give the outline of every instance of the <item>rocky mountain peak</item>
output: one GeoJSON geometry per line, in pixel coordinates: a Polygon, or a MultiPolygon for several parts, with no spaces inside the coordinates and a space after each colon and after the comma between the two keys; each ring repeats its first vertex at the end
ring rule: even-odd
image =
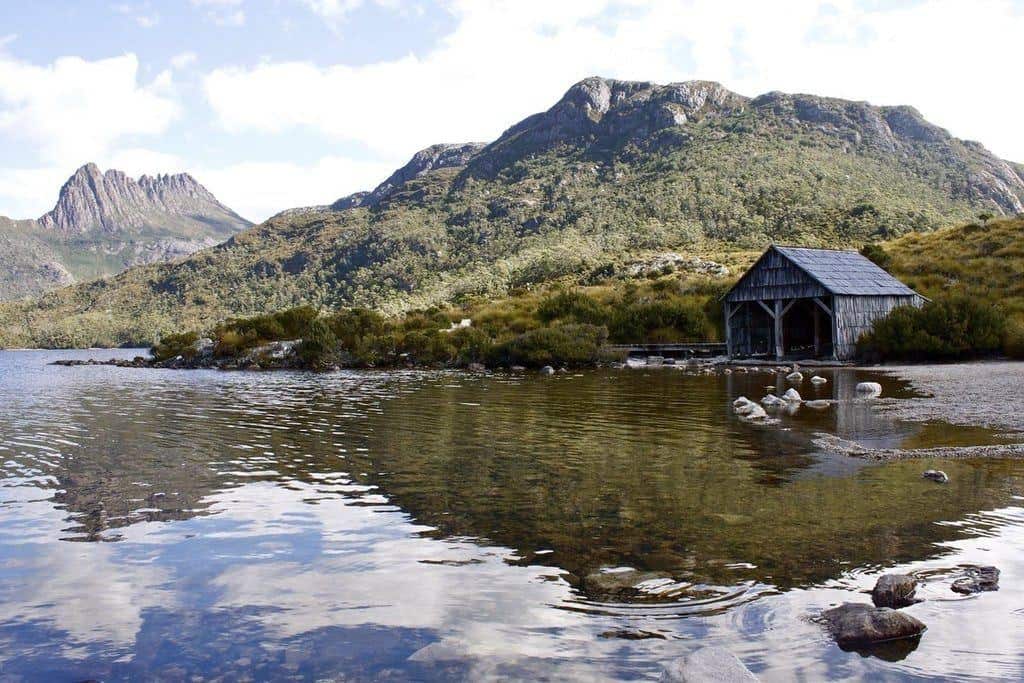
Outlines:
{"type": "Polygon", "coordinates": [[[648,82],[623,81],[598,77],[589,77],[573,85],[556,104],[546,111],[530,116],[512,127],[478,154],[469,165],[468,174],[479,177],[490,177],[516,159],[565,144],[584,142],[606,148],[618,147],[629,141],[649,138],[658,131],[671,126],[677,126],[711,117],[727,116],[746,107],[749,100],[712,81],[697,80],[661,85],[648,82]]]}
{"type": "Polygon", "coordinates": [[[120,233],[131,232],[160,221],[159,215],[198,217],[208,215],[227,216],[241,226],[248,223],[220,203],[210,192],[187,173],[154,176],[144,175],[137,181],[121,171],[113,169],[102,172],[95,163],[87,163],[75,171],[62,187],[55,208],[38,219],[40,226],[66,236],[90,233],[120,233]]]}

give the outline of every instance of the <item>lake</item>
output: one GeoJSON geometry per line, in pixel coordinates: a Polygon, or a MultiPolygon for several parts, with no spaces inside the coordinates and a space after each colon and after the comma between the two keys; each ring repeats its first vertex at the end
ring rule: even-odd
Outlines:
{"type": "Polygon", "coordinates": [[[871,401],[850,401],[857,380],[881,381],[887,397],[907,400],[916,390],[898,378],[847,369],[819,371],[831,381],[819,390],[803,383],[804,397],[845,399],[825,411],[803,409],[762,426],[734,417],[730,401],[742,394],[758,400],[770,384],[785,389],[784,380],[767,373],[698,376],[671,369],[602,370],[552,376],[439,372],[237,373],[49,366],[55,358],[133,356],[130,351],[0,352],[0,681],[154,680],[640,680],[657,678],[662,662],[709,643],[729,649],[763,680],[880,679],[1024,679],[1024,460],[905,460],[883,463],[817,452],[809,436],[822,431],[873,446],[910,448],[1001,442],[1008,438],[989,429],[897,422],[871,401]],[[823,609],[844,601],[865,602],[877,576],[891,570],[916,572],[924,602],[907,609],[930,627],[919,642],[862,652],[841,651],[813,617],[823,609]],[[966,564],[996,564],[1002,571],[1000,592],[961,597],[948,587],[966,564]],[[943,468],[952,479],[944,486],[920,478],[926,468],[943,468]],[[622,589],[618,577],[642,577],[641,589],[622,589]]]}

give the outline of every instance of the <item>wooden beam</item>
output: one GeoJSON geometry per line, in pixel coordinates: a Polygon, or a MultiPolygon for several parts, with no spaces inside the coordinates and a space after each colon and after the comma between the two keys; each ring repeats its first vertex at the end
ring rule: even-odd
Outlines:
{"type": "Polygon", "coordinates": [[[820,319],[821,313],[818,307],[814,307],[813,312],[814,347],[814,354],[816,358],[820,356],[821,339],[820,328],[820,319]]]}
{"type": "Polygon", "coordinates": [[[814,297],[813,299],[816,304],[830,316],[834,315],[832,311],[819,297],[814,297]]]}
{"type": "MultiPolygon", "coordinates": [[[[725,324],[726,346],[726,354],[728,358],[732,358],[733,354],[732,341],[732,332],[731,319],[735,310],[729,302],[724,302],[725,312],[725,324]]],[[[738,310],[739,306],[736,307],[738,310]]]]}
{"type": "Polygon", "coordinates": [[[768,313],[770,317],[775,318],[775,312],[761,300],[757,300],[757,303],[768,313]]]}
{"type": "Polygon", "coordinates": [[[731,303],[727,302],[725,303],[728,313],[728,318],[730,318],[743,307],[746,302],[740,302],[733,308],[730,310],[731,303]]]}
{"type": "Polygon", "coordinates": [[[784,354],[783,327],[782,300],[777,298],[774,302],[775,315],[774,313],[775,345],[775,357],[781,360],[784,354]]]}
{"type": "Polygon", "coordinates": [[[783,316],[788,313],[788,312],[797,301],[797,299],[793,299],[783,308],[782,313],[783,316]]]}

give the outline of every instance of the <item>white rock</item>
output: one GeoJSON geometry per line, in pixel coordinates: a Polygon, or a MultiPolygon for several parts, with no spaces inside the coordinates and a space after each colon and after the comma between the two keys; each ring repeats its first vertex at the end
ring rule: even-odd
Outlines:
{"type": "Polygon", "coordinates": [[[741,396],[734,400],[732,404],[734,408],[735,408],[748,403],[751,403],[752,401],[744,396],[741,396]]]}
{"type": "Polygon", "coordinates": [[[665,663],[659,680],[665,683],[702,683],[714,681],[724,683],[756,683],[758,679],[753,674],[738,658],[729,651],[716,647],[703,647],[685,656],[665,663]]]}
{"type": "Polygon", "coordinates": [[[856,385],[856,393],[862,397],[875,397],[880,396],[882,392],[882,388],[880,384],[875,382],[861,382],[856,385]]]}
{"type": "Polygon", "coordinates": [[[797,402],[801,402],[802,398],[798,391],[794,388],[790,388],[784,393],[782,398],[788,401],[797,402]]]}
{"type": "Polygon", "coordinates": [[[821,385],[826,384],[828,380],[823,377],[816,375],[810,378],[811,383],[817,385],[821,385]]]}
{"type": "Polygon", "coordinates": [[[794,371],[787,375],[786,379],[791,382],[798,383],[803,381],[803,374],[797,371],[794,371]]]}
{"type": "Polygon", "coordinates": [[[773,407],[786,405],[786,401],[773,394],[769,394],[761,399],[761,404],[765,406],[773,407]]]}
{"type": "Polygon", "coordinates": [[[816,409],[826,409],[831,405],[831,401],[827,400],[812,400],[810,401],[806,401],[803,405],[809,408],[816,409]]]}

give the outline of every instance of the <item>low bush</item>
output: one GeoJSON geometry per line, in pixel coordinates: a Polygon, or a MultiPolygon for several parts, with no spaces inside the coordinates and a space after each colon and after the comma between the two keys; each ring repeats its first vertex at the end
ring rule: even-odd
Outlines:
{"type": "Polygon", "coordinates": [[[314,319],[305,324],[305,328],[303,340],[298,346],[296,352],[304,367],[315,370],[324,370],[334,364],[338,349],[337,340],[327,322],[321,319],[314,319]]]}
{"type": "Polygon", "coordinates": [[[992,305],[965,296],[951,296],[932,301],[919,308],[908,306],[897,308],[884,318],[877,320],[870,331],[864,334],[857,343],[861,356],[885,360],[955,360],[980,357],[997,353],[1002,347],[1006,330],[1006,321],[1001,311],[992,305]]]}
{"type": "Polygon", "coordinates": [[[165,361],[178,356],[188,359],[194,357],[196,352],[195,345],[198,340],[198,335],[194,332],[185,332],[187,333],[173,334],[164,336],[157,344],[152,347],[151,354],[154,359],[159,362],[165,361]]]}
{"type": "Polygon", "coordinates": [[[561,326],[541,328],[524,333],[494,347],[489,359],[490,364],[501,366],[521,365],[527,367],[538,368],[547,365],[576,367],[596,364],[603,359],[603,348],[608,338],[608,331],[606,327],[584,324],[567,324],[561,326]]]}

